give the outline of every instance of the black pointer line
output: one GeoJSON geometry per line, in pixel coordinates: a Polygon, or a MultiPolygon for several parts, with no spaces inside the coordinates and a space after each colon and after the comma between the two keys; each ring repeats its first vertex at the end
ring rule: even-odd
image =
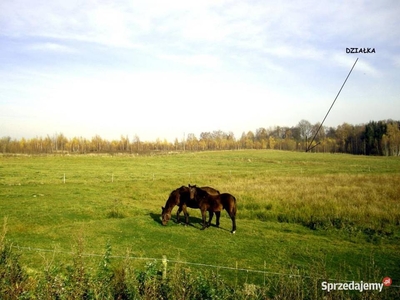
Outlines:
{"type": "Polygon", "coordinates": [[[322,122],[314,136],[310,143],[307,147],[306,152],[310,151],[311,150],[316,147],[319,143],[318,143],[312,147],[311,146],[323,124],[325,120],[330,112],[338,97],[347,81],[347,80],[352,72],[358,60],[358,58],[357,58],[351,69],[346,78],[340,89],[333,102],[331,106],[325,116],[322,122]]]}

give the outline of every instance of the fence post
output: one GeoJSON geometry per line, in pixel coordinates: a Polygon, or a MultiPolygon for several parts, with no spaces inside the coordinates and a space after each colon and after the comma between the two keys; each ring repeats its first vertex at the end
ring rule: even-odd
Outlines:
{"type": "Polygon", "coordinates": [[[167,259],[166,255],[163,255],[162,260],[163,269],[162,272],[162,279],[165,280],[166,280],[167,276],[167,259]]]}
{"type": "Polygon", "coordinates": [[[236,274],[235,287],[237,287],[238,281],[238,261],[236,261],[236,274]]]}
{"type": "Polygon", "coordinates": [[[264,275],[263,273],[264,277],[264,287],[266,283],[266,262],[264,259],[264,273],[263,271],[264,275]]]}

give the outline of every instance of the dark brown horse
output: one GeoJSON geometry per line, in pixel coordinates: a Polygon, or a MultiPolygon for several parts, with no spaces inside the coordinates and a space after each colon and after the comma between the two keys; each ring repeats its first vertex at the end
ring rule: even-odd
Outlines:
{"type": "MultiPolygon", "coordinates": [[[[166,225],[171,218],[171,214],[172,210],[175,206],[179,206],[178,207],[176,218],[179,224],[180,214],[183,210],[185,218],[185,223],[188,224],[189,222],[189,215],[187,211],[187,207],[192,208],[199,208],[198,203],[194,200],[190,200],[190,190],[187,186],[182,186],[176,189],[171,192],[167,201],[166,202],[165,207],[162,207],[162,225],[166,225]]],[[[213,188],[209,187],[201,187],[209,193],[214,195],[218,195],[219,191],[213,188]]],[[[212,217],[213,213],[210,212],[209,222],[211,222],[212,217]]]]}
{"type": "Polygon", "coordinates": [[[212,213],[215,212],[217,221],[216,222],[217,227],[219,227],[220,221],[220,214],[223,209],[227,211],[232,221],[232,229],[231,233],[236,233],[236,213],[237,211],[236,198],[232,195],[228,193],[224,193],[217,195],[211,195],[205,190],[194,185],[194,186],[189,185],[190,193],[190,200],[195,200],[200,208],[202,214],[203,226],[202,230],[209,226],[212,218],[212,213]],[[210,219],[208,223],[206,223],[206,211],[210,211],[210,219]]]}

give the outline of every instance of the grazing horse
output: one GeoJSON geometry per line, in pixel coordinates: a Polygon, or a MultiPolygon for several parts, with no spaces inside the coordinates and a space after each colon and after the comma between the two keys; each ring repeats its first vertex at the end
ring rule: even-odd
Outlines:
{"type": "MultiPolygon", "coordinates": [[[[189,222],[189,215],[187,211],[187,207],[194,208],[200,208],[195,200],[190,200],[190,190],[187,186],[182,186],[176,189],[171,192],[167,201],[166,202],[165,207],[162,207],[162,225],[166,226],[171,217],[171,213],[173,208],[178,205],[177,215],[176,216],[178,224],[179,222],[180,214],[183,210],[184,213],[186,226],[189,222]]],[[[213,188],[209,187],[201,187],[205,190],[210,194],[215,195],[219,194],[219,191],[213,188]]],[[[209,222],[211,222],[212,216],[214,214],[210,212],[209,222]]]]}
{"type": "Polygon", "coordinates": [[[203,226],[202,230],[209,226],[212,218],[212,213],[215,212],[217,221],[215,222],[218,228],[220,223],[219,221],[221,212],[224,208],[227,211],[232,221],[232,229],[231,233],[236,233],[236,219],[235,221],[237,211],[236,198],[232,195],[228,193],[224,193],[217,195],[211,195],[205,190],[194,185],[194,186],[189,185],[190,193],[190,200],[195,200],[200,208],[202,214],[203,226]],[[209,211],[210,215],[210,219],[208,223],[206,223],[206,211],[209,211]]]}

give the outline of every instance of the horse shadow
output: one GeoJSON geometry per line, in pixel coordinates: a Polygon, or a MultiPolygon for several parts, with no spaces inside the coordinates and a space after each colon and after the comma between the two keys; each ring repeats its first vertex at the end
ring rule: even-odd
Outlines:
{"type": "MultiPolygon", "coordinates": [[[[198,217],[195,217],[189,216],[189,224],[186,226],[190,226],[200,230],[202,230],[202,219],[198,217]]],[[[161,215],[162,214],[150,213],[149,215],[153,220],[155,222],[162,226],[161,215]]],[[[186,225],[184,221],[184,216],[181,216],[180,218],[180,222],[178,223],[176,219],[176,216],[173,216],[170,221],[176,224],[186,225]]],[[[216,224],[210,224],[209,227],[213,227],[227,231],[229,231],[230,230],[221,227],[217,227],[216,224]]]]}
{"type": "MultiPolygon", "coordinates": [[[[153,221],[161,225],[162,225],[162,223],[161,214],[151,213],[149,214],[153,221]]],[[[202,220],[201,218],[189,216],[189,222],[188,226],[196,227],[193,225],[196,223],[197,223],[201,224],[202,220]]],[[[180,218],[180,222],[178,223],[175,215],[173,215],[170,221],[176,224],[180,224],[185,225],[184,216],[181,216],[180,218]]]]}

